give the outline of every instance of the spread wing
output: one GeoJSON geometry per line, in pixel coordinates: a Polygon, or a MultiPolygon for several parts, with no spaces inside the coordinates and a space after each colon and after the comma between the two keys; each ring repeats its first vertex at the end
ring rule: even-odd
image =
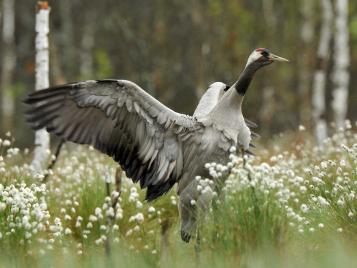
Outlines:
{"type": "Polygon", "coordinates": [[[226,88],[226,84],[225,84],[221,82],[216,82],[212,84],[211,84],[207,90],[205,92],[200,99],[198,104],[194,112],[193,116],[198,117],[196,118],[203,117],[209,114],[219,101],[222,96],[224,93],[224,89],[226,88]]]}
{"type": "Polygon", "coordinates": [[[147,188],[146,200],[152,200],[167,192],[177,181],[182,173],[183,163],[180,136],[183,132],[194,129],[198,124],[194,118],[173,111],[154,98],[134,83],[124,80],[100,80],[68,84],[38,91],[31,93],[25,101],[30,107],[26,115],[31,127],[37,129],[45,128],[50,132],[66,140],[81,144],[88,144],[114,158],[122,167],[134,182],[140,181],[141,188],[147,188]]]}

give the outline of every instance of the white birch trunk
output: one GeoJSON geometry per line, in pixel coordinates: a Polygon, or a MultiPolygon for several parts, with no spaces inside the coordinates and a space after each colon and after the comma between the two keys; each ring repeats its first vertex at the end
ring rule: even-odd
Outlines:
{"type": "Polygon", "coordinates": [[[350,57],[349,52],[349,39],[348,16],[348,0],[336,0],[336,10],[335,27],[334,50],[334,65],[333,74],[332,78],[334,83],[334,88],[332,93],[333,97],[332,106],[334,113],[334,117],[335,123],[337,128],[344,128],[344,123],[346,118],[348,103],[348,91],[350,75],[349,74],[350,57]]]}
{"type": "Polygon", "coordinates": [[[13,118],[15,107],[14,101],[14,97],[11,91],[11,87],[15,65],[15,42],[15,19],[14,0],[3,0],[3,13],[2,36],[3,45],[2,50],[2,61],[1,84],[1,107],[3,127],[5,131],[10,130],[13,126],[13,118]]]}
{"type": "Polygon", "coordinates": [[[327,125],[325,116],[326,110],[325,97],[326,79],[327,65],[329,57],[330,51],[330,43],[332,34],[331,30],[333,13],[331,0],[321,0],[321,5],[323,17],[322,26],[318,49],[317,54],[318,62],[318,66],[316,70],[314,75],[312,100],[314,121],[315,121],[315,136],[320,146],[327,137],[327,125]]]}
{"type": "MultiPolygon", "coordinates": [[[[49,87],[49,45],[48,41],[49,25],[49,12],[50,10],[48,6],[39,4],[39,8],[36,17],[36,39],[35,43],[36,49],[36,80],[35,89],[38,90],[43,89],[49,87]]],[[[44,129],[42,129],[35,132],[35,147],[34,156],[32,164],[33,168],[37,172],[41,171],[47,161],[49,154],[49,150],[50,140],[49,133],[44,129]]]]}

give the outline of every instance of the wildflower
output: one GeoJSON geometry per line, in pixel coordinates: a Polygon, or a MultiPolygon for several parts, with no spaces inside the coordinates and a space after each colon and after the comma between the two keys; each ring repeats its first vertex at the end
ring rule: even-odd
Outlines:
{"type": "Polygon", "coordinates": [[[106,216],[109,217],[114,217],[115,216],[114,209],[111,207],[110,206],[106,212],[106,216]]]}
{"type": "Polygon", "coordinates": [[[4,211],[6,208],[6,204],[2,202],[0,202],[0,212],[4,211]]]}
{"type": "Polygon", "coordinates": [[[322,223],[320,223],[319,222],[318,227],[322,229],[323,227],[324,229],[324,224],[322,223]]]}
{"type": "Polygon", "coordinates": [[[337,232],[341,233],[343,230],[342,228],[337,228],[337,232]]]}
{"type": "Polygon", "coordinates": [[[151,205],[148,209],[149,214],[150,213],[154,213],[156,211],[154,207],[152,206],[151,205]]]}
{"type": "Polygon", "coordinates": [[[135,217],[137,222],[140,223],[142,223],[144,220],[144,215],[142,213],[138,213],[135,217]]]}
{"type": "Polygon", "coordinates": [[[308,189],[304,186],[300,186],[300,188],[299,188],[301,192],[301,193],[305,193],[307,190],[308,189]]]}
{"type": "Polygon", "coordinates": [[[136,208],[139,209],[143,207],[142,201],[141,203],[138,199],[136,202],[136,208]]]}
{"type": "Polygon", "coordinates": [[[104,241],[100,238],[96,240],[95,241],[96,246],[97,245],[101,245],[103,242],[104,241]]]}
{"type": "Polygon", "coordinates": [[[123,218],[123,210],[119,207],[117,210],[115,216],[116,214],[115,218],[118,220],[123,218]]]}
{"type": "Polygon", "coordinates": [[[11,142],[7,139],[3,140],[3,144],[2,142],[3,146],[7,147],[11,145],[11,142]]]}
{"type": "Polygon", "coordinates": [[[111,194],[114,199],[118,198],[120,195],[121,194],[117,191],[113,191],[112,194],[111,194]]]}
{"type": "Polygon", "coordinates": [[[102,212],[101,208],[97,207],[96,209],[95,207],[95,215],[97,216],[102,214],[102,212]]]}
{"type": "Polygon", "coordinates": [[[329,204],[329,202],[323,197],[322,196],[318,196],[317,199],[320,205],[323,206],[328,206],[329,204]]]}
{"type": "Polygon", "coordinates": [[[96,222],[98,219],[96,216],[92,215],[89,216],[89,221],[94,222],[96,222]]]}
{"type": "Polygon", "coordinates": [[[171,195],[170,198],[172,204],[175,205],[176,205],[176,197],[173,195],[171,195]]]}
{"type": "Polygon", "coordinates": [[[307,213],[309,209],[309,208],[306,204],[302,204],[300,207],[301,211],[305,213],[307,213]]]}
{"type": "Polygon", "coordinates": [[[112,183],[112,178],[108,170],[107,171],[106,173],[105,171],[105,176],[104,177],[105,183],[109,184],[112,183]]]}
{"type": "Polygon", "coordinates": [[[343,198],[341,197],[342,198],[338,199],[337,204],[340,206],[344,206],[345,202],[343,198]]]}
{"type": "Polygon", "coordinates": [[[321,168],[326,169],[328,168],[328,163],[326,161],[322,161],[320,164],[321,168]]]}
{"type": "Polygon", "coordinates": [[[133,232],[133,231],[134,230],[130,229],[126,232],[126,236],[130,236],[133,232]]]}

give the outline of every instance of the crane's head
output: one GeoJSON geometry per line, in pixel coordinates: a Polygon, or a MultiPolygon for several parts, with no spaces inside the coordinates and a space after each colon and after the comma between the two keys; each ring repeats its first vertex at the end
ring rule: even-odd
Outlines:
{"type": "Polygon", "coordinates": [[[246,66],[253,64],[257,66],[258,68],[261,67],[268,65],[274,62],[275,61],[282,62],[286,62],[290,61],[286,59],[273,54],[268,49],[264,48],[257,48],[251,53],[248,59],[246,66]]]}

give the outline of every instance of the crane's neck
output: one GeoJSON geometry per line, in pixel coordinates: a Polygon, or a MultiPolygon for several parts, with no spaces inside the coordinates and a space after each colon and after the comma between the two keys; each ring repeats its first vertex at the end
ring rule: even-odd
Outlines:
{"type": "Polygon", "coordinates": [[[262,66],[254,62],[253,63],[247,64],[245,68],[239,77],[237,81],[233,86],[238,94],[242,96],[244,96],[252,80],[255,73],[255,72],[262,66]]]}
{"type": "Polygon", "coordinates": [[[244,97],[245,94],[256,71],[262,66],[254,62],[247,65],[237,81],[223,96],[219,102],[214,108],[207,116],[207,120],[225,130],[233,139],[237,139],[237,134],[245,127],[244,118],[242,114],[241,108],[244,97]]]}

